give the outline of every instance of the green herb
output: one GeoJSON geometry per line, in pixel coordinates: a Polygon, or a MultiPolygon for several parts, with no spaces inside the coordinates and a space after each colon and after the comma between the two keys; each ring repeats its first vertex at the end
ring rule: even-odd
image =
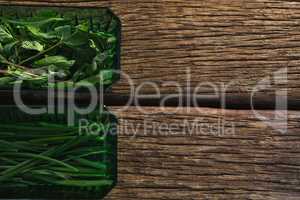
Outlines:
{"type": "MultiPolygon", "coordinates": [[[[77,126],[70,127],[66,125],[46,122],[40,122],[38,123],[10,123],[0,124],[0,180],[0,184],[10,185],[16,187],[21,187],[41,186],[45,185],[77,187],[81,188],[88,187],[93,187],[98,188],[104,186],[109,186],[113,184],[113,178],[110,174],[110,164],[99,159],[105,155],[109,156],[112,150],[110,146],[104,143],[107,137],[104,130],[97,135],[81,135],[77,126]]],[[[101,123],[100,121],[95,123],[101,123]]]]}
{"type": "Polygon", "coordinates": [[[23,83],[23,87],[36,88],[43,88],[51,86],[54,83],[48,83],[49,78],[54,79],[59,85],[64,86],[63,82],[76,84],[79,86],[90,84],[95,85],[99,84],[108,85],[112,83],[114,78],[112,71],[116,54],[116,50],[117,38],[112,34],[108,32],[99,30],[90,30],[90,25],[88,20],[84,20],[79,24],[75,25],[72,18],[62,17],[54,11],[50,10],[44,10],[33,15],[35,16],[17,19],[6,17],[0,18],[0,87],[10,87],[15,83],[23,83]]]}

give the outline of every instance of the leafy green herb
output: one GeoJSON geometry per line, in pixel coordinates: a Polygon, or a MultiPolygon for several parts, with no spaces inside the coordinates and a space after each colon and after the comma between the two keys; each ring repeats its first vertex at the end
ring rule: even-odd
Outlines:
{"type": "Polygon", "coordinates": [[[68,59],[62,56],[49,56],[35,62],[33,65],[35,68],[38,67],[45,67],[50,66],[52,65],[62,69],[68,69],[74,65],[75,61],[76,60],[66,60],[68,59]]]}
{"type": "Polygon", "coordinates": [[[35,50],[41,52],[39,51],[43,51],[44,47],[42,44],[36,41],[23,41],[21,47],[25,49],[31,50],[35,50]]]}
{"type": "Polygon", "coordinates": [[[15,39],[13,37],[12,35],[8,29],[5,25],[0,25],[0,39],[1,43],[6,43],[11,41],[15,39]]]}
{"type": "Polygon", "coordinates": [[[44,10],[35,13],[33,16],[22,18],[4,17],[0,18],[0,88],[12,86],[14,83],[23,82],[23,87],[36,88],[41,88],[50,87],[52,83],[48,83],[49,77],[54,77],[58,85],[64,85],[62,81],[76,85],[97,84],[103,84],[105,85],[113,83],[113,76],[108,75],[108,70],[114,69],[114,62],[116,54],[116,48],[117,38],[111,33],[95,30],[91,31],[89,21],[84,19],[78,24],[74,25],[74,19],[62,16],[52,10],[44,10]]]}

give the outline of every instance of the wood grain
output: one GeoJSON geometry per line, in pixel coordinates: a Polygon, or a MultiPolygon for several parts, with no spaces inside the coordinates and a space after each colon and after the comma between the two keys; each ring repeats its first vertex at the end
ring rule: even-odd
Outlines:
{"type": "MultiPolygon", "coordinates": [[[[270,77],[270,86],[259,92],[260,95],[271,95],[280,89],[288,89],[289,99],[300,99],[300,69],[299,65],[300,49],[300,2],[289,0],[160,0],[109,0],[105,1],[61,0],[33,1],[0,1],[0,3],[27,5],[92,6],[109,6],[123,21],[122,70],[131,76],[136,86],[148,81],[157,83],[163,93],[178,93],[178,89],[171,85],[166,85],[163,81],[175,81],[186,87],[186,71],[191,69],[191,89],[196,88],[199,83],[211,82],[218,85],[230,85],[227,89],[227,94],[249,94],[262,79],[270,77]],[[274,72],[286,67],[288,71],[288,82],[274,81],[274,72]]],[[[120,117],[119,166],[119,185],[106,199],[263,199],[278,199],[297,200],[300,195],[300,136],[300,113],[295,111],[289,111],[288,133],[277,132],[277,128],[285,128],[283,123],[273,124],[274,128],[256,118],[252,112],[247,110],[224,110],[208,108],[191,108],[191,110],[165,108],[162,112],[159,108],[145,107],[146,115],[133,108],[120,112],[116,107],[111,110],[120,117]],[[189,130],[189,126],[196,118],[203,130],[189,130]],[[214,128],[224,121],[226,134],[219,134],[214,128]],[[171,125],[172,131],[168,131],[171,125]],[[137,134],[134,138],[133,133],[137,134]]],[[[129,93],[129,86],[123,79],[114,89],[115,93],[129,93]]],[[[154,88],[146,87],[140,92],[149,94],[154,92],[154,88]]],[[[212,92],[211,88],[203,87],[198,92],[202,94],[212,92]]],[[[260,111],[265,116],[272,117],[272,111],[260,111]]],[[[260,85],[269,85],[266,81],[260,85]]]]}
{"type": "MultiPolygon", "coordinates": [[[[106,199],[112,200],[141,199],[262,199],[285,199],[290,200],[299,199],[300,193],[300,125],[300,112],[289,112],[288,133],[282,133],[271,127],[262,121],[258,120],[251,111],[224,110],[203,108],[189,110],[166,108],[162,110],[152,107],[142,108],[148,114],[144,114],[137,109],[132,108],[122,112],[115,107],[111,110],[116,113],[120,119],[119,135],[119,185],[106,199]],[[216,132],[219,121],[223,121],[225,132],[216,132]],[[190,127],[196,124],[203,129],[192,129],[190,127]]],[[[260,111],[263,115],[271,117],[273,113],[268,111],[260,111]]],[[[278,125],[277,129],[284,124],[278,125]]]]}
{"type": "MultiPolygon", "coordinates": [[[[289,0],[207,0],[202,1],[196,0],[134,0],[130,1],[118,0],[97,1],[63,0],[49,0],[45,1],[0,1],[2,3],[9,3],[70,6],[108,6],[120,17],[123,23],[122,70],[131,76],[136,86],[148,81],[157,83],[162,93],[179,93],[178,89],[175,85],[164,81],[177,81],[185,90],[187,77],[186,72],[191,70],[191,90],[203,83],[212,82],[220,91],[223,85],[228,85],[226,93],[243,94],[252,92],[253,88],[261,80],[271,75],[270,85],[259,93],[264,94],[271,94],[275,91],[283,88],[288,90],[290,99],[300,99],[300,74],[299,59],[300,45],[299,12],[300,2],[289,0]],[[288,71],[288,82],[277,82],[273,81],[274,72],[286,67],[288,71]]],[[[113,88],[116,93],[128,93],[129,86],[125,79],[113,88]]],[[[154,89],[149,85],[141,88],[140,93],[154,93],[154,89]]],[[[201,86],[198,93],[212,92],[211,86],[201,86]]]]}

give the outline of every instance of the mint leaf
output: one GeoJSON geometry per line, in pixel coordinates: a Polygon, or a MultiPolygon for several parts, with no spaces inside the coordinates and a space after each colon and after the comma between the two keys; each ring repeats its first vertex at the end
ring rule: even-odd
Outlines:
{"type": "Polygon", "coordinates": [[[46,33],[44,32],[38,27],[30,25],[26,26],[28,31],[35,37],[38,38],[48,39],[52,39],[57,38],[57,36],[53,34],[50,32],[51,33],[46,33]]]}
{"type": "Polygon", "coordinates": [[[87,33],[80,30],[76,30],[70,37],[66,38],[63,39],[64,44],[68,45],[66,46],[75,47],[79,47],[86,44],[89,44],[89,38],[87,33]]]}
{"type": "Polygon", "coordinates": [[[35,62],[33,66],[36,68],[41,67],[45,67],[49,66],[54,65],[56,66],[64,69],[68,69],[69,68],[75,64],[75,60],[69,60],[66,58],[62,56],[49,56],[35,62]]]}
{"type": "Polygon", "coordinates": [[[8,29],[8,28],[3,25],[0,25],[0,41],[4,43],[7,43],[13,41],[14,39],[12,35],[8,29]]]}
{"type": "Polygon", "coordinates": [[[86,20],[86,22],[84,22],[76,26],[77,29],[82,31],[87,32],[89,31],[89,24],[86,20]]]}
{"type": "Polygon", "coordinates": [[[36,41],[23,41],[21,45],[22,48],[30,50],[42,51],[44,50],[44,46],[40,43],[36,41]]]}
{"type": "Polygon", "coordinates": [[[72,30],[70,25],[66,25],[64,26],[60,26],[55,28],[55,33],[58,37],[59,38],[62,40],[68,40],[68,37],[69,39],[72,35],[72,30]]]}
{"type": "Polygon", "coordinates": [[[105,85],[111,84],[113,79],[114,74],[113,71],[114,70],[102,70],[101,72],[100,70],[100,75],[101,83],[105,85]]]}
{"type": "Polygon", "coordinates": [[[3,54],[7,56],[11,55],[12,54],[15,47],[19,42],[18,41],[14,41],[14,42],[9,43],[4,46],[3,49],[3,54]]]}

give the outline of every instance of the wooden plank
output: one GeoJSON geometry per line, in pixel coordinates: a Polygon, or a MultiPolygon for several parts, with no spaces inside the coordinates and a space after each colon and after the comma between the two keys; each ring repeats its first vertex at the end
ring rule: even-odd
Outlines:
{"type": "MultiPolygon", "coordinates": [[[[177,81],[185,86],[186,80],[186,71],[190,68],[192,75],[191,87],[195,88],[197,84],[209,81],[215,84],[232,84],[227,90],[228,94],[247,94],[262,79],[285,67],[288,68],[288,83],[282,82],[277,83],[272,79],[269,87],[260,94],[271,94],[281,88],[288,88],[290,99],[299,99],[299,42],[300,36],[299,32],[300,2],[288,0],[209,0],[192,0],[188,1],[180,0],[135,0],[129,1],[119,0],[97,1],[63,0],[48,0],[43,2],[39,1],[0,1],[0,3],[8,3],[71,6],[109,6],[123,21],[122,69],[133,78],[135,86],[147,81],[153,81],[159,85],[163,93],[177,93],[177,87],[164,85],[162,81],[177,81]]],[[[182,109],[176,110],[168,108],[163,112],[157,108],[145,108],[148,114],[142,114],[133,108],[123,112],[112,109],[121,117],[119,161],[120,184],[107,199],[298,199],[300,192],[299,171],[300,167],[299,112],[289,112],[288,133],[282,134],[255,117],[251,111],[243,110],[239,111],[199,108],[193,108],[188,112],[182,109]],[[220,135],[209,134],[209,127],[215,127],[219,122],[223,120],[230,134],[220,135]],[[188,124],[193,123],[196,118],[205,126],[203,131],[187,131],[188,124]],[[172,125],[173,129],[171,136],[167,126],[172,125]],[[133,127],[139,135],[132,137],[133,127]],[[165,124],[161,131],[154,128],[165,124]],[[146,125],[148,134],[144,135],[143,129],[146,125]],[[230,130],[234,123],[234,135],[230,130]],[[149,124],[145,125],[144,118],[149,124]],[[160,131],[163,135],[157,135],[160,131]]],[[[129,86],[124,80],[113,89],[117,93],[129,93],[129,86]]],[[[154,93],[153,88],[143,88],[142,93],[154,93]]],[[[202,88],[199,93],[210,93],[212,88],[202,88]]],[[[271,116],[271,112],[262,110],[262,114],[271,116]]]]}
{"type": "MultiPolygon", "coordinates": [[[[8,3],[71,6],[108,6],[122,19],[123,27],[122,70],[132,78],[136,87],[147,81],[157,83],[162,93],[178,93],[178,88],[173,84],[164,84],[164,81],[175,81],[183,87],[187,86],[186,82],[187,76],[186,71],[191,70],[191,88],[195,89],[200,83],[211,82],[221,91],[223,85],[229,85],[226,92],[230,94],[248,94],[259,81],[271,75],[270,86],[264,89],[260,94],[273,94],[277,89],[287,88],[291,99],[299,99],[300,95],[299,66],[300,38],[299,30],[300,2],[289,0],[221,0],[206,0],[202,1],[196,0],[162,0],[158,1],[148,0],[134,0],[130,1],[118,0],[97,1],[63,0],[31,1],[1,1],[0,3],[8,3]],[[288,71],[288,82],[274,82],[274,72],[286,67],[288,71]]],[[[116,93],[128,93],[129,86],[125,79],[113,88],[116,93]]],[[[197,93],[213,92],[211,86],[202,86],[197,93]]],[[[154,89],[148,85],[141,89],[140,93],[154,93],[154,89]]]]}
{"type": "MultiPolygon", "coordinates": [[[[105,199],[123,199],[243,199],[299,199],[300,191],[300,180],[299,176],[300,164],[300,112],[289,112],[288,133],[282,133],[269,126],[264,122],[257,119],[251,111],[224,110],[204,108],[198,109],[194,108],[190,110],[166,108],[162,109],[151,107],[144,107],[145,115],[136,108],[132,108],[122,112],[115,107],[111,110],[116,113],[120,119],[119,134],[119,186],[105,199]],[[220,121],[224,124],[223,133],[216,131],[220,121]],[[191,129],[198,126],[203,128],[191,129]]],[[[264,115],[270,117],[274,113],[267,111],[260,111],[264,115]]],[[[277,128],[284,125],[279,123],[277,128]]]]}

